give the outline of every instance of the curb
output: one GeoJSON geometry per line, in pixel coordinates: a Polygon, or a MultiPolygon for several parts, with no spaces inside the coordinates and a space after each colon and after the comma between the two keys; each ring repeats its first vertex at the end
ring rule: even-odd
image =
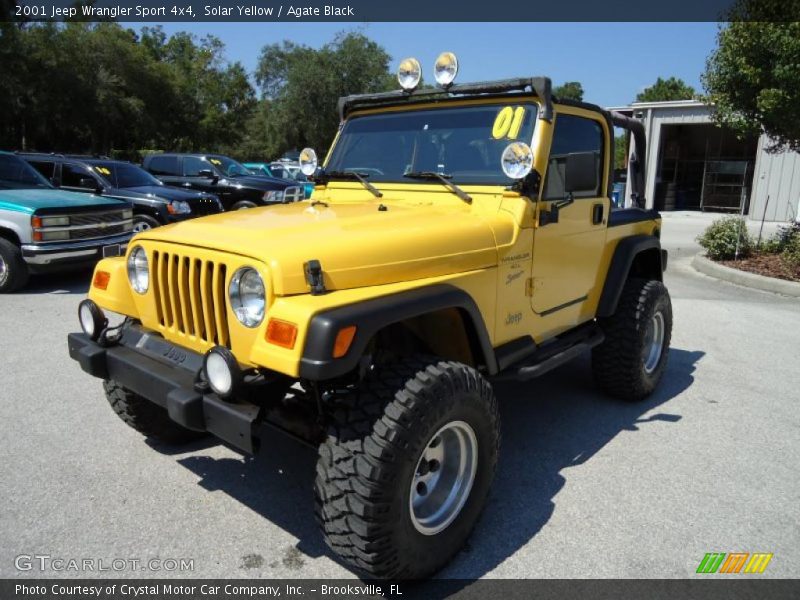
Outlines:
{"type": "Polygon", "coordinates": [[[692,267],[699,272],[711,277],[750,288],[800,298],[800,283],[768,277],[724,266],[713,261],[698,253],[692,260],[692,267]]]}

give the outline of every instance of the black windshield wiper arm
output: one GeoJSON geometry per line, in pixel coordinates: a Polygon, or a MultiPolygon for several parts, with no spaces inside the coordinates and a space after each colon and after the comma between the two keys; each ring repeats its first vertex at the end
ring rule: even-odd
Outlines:
{"type": "Polygon", "coordinates": [[[420,171],[416,172],[412,171],[404,174],[404,177],[415,179],[438,180],[447,187],[461,199],[468,203],[472,203],[472,198],[458,186],[450,180],[452,175],[428,171],[420,171]]]}
{"type": "Polygon", "coordinates": [[[352,171],[326,171],[323,176],[328,179],[353,179],[357,180],[376,197],[380,198],[384,195],[377,188],[366,180],[369,175],[364,173],[360,173],[352,171]]]}

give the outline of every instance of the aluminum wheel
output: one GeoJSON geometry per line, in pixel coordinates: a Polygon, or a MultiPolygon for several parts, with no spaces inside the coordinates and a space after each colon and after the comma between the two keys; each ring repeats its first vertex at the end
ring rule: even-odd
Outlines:
{"type": "Polygon", "coordinates": [[[2,255],[0,255],[0,284],[3,284],[8,276],[8,266],[4,259],[2,255]]]}
{"type": "Polygon", "coordinates": [[[138,220],[133,222],[132,231],[135,233],[151,230],[152,226],[147,222],[142,220],[138,220]]]}
{"type": "Polygon", "coordinates": [[[653,372],[659,363],[662,354],[665,334],[665,326],[663,314],[659,311],[654,314],[649,324],[645,337],[645,341],[643,349],[643,359],[645,372],[649,374],[653,372]]]}
{"type": "Polygon", "coordinates": [[[478,455],[477,439],[471,426],[463,421],[453,421],[441,428],[429,441],[422,453],[412,480],[409,499],[411,519],[417,531],[425,535],[435,535],[449,526],[458,515],[469,496],[476,474],[478,455]]]}

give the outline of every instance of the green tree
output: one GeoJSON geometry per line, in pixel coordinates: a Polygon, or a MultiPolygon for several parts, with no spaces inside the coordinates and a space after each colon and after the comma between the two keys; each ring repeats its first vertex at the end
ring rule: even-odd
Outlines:
{"type": "Polygon", "coordinates": [[[264,128],[264,136],[260,144],[251,138],[248,148],[252,158],[266,158],[278,156],[289,149],[311,146],[321,151],[327,148],[335,135],[338,124],[337,101],[339,97],[352,94],[384,91],[397,88],[389,71],[390,57],[382,47],[362,34],[350,32],[338,34],[333,41],[317,49],[287,41],[282,43],[265,46],[262,50],[255,76],[262,96],[261,112],[252,118],[264,128]]]}
{"type": "Polygon", "coordinates": [[[788,14],[800,15],[800,2],[793,0],[787,3],[759,0],[740,0],[729,15],[730,22],[720,27],[717,37],[717,48],[708,59],[702,81],[710,102],[715,103],[715,121],[730,128],[740,136],[758,135],[763,131],[774,139],[772,150],[784,148],[800,151],[800,19],[782,23],[788,14]]]}
{"type": "Polygon", "coordinates": [[[584,91],[581,83],[576,81],[571,81],[555,87],[553,88],[552,92],[554,96],[560,99],[569,99],[579,101],[583,101],[584,91]]]}
{"type": "Polygon", "coordinates": [[[686,84],[683,80],[673,77],[666,79],[659,77],[654,84],[646,88],[636,96],[636,102],[652,102],[663,101],[686,100],[694,98],[696,93],[694,88],[686,84]]]}

